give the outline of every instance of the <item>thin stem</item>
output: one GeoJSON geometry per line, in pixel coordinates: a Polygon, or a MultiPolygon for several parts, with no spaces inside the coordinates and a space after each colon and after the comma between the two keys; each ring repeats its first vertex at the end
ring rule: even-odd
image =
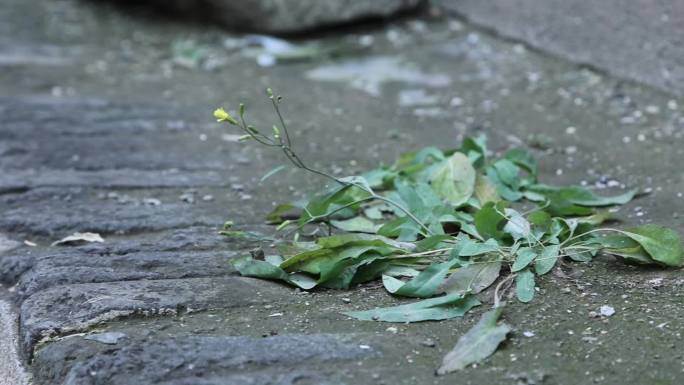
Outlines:
{"type": "MultiPolygon", "coordinates": [[[[271,101],[282,127],[285,137],[284,142],[282,135],[278,135],[278,143],[274,142],[271,138],[259,133],[258,135],[250,130],[242,114],[240,114],[240,121],[237,125],[252,138],[261,144],[270,147],[280,147],[287,159],[296,167],[331,180],[344,186],[355,186],[371,195],[364,200],[376,199],[391,205],[403,213],[420,227],[422,235],[433,235],[432,231],[419,219],[406,208],[397,202],[383,196],[377,194],[369,188],[359,183],[345,181],[329,173],[309,167],[294,151],[291,146],[292,144],[290,134],[279,107],[279,96],[273,96],[271,92],[269,97],[271,101]]],[[[346,206],[330,213],[319,216],[313,216],[307,223],[316,220],[324,219],[338,211],[349,206],[346,206]]]]}
{"type": "Polygon", "coordinates": [[[272,95],[270,98],[272,102],[274,108],[281,123],[283,130],[285,134],[287,146],[290,147],[291,145],[291,141],[288,129],[286,124],[283,118],[279,108],[278,105],[279,102],[272,95]]]}
{"type": "Polygon", "coordinates": [[[345,209],[364,202],[374,199],[374,197],[370,196],[369,197],[363,198],[349,203],[337,208],[334,210],[321,215],[315,216],[312,215],[305,209],[306,212],[310,217],[306,222],[301,224],[296,228],[285,234],[287,236],[293,232],[301,229],[308,224],[322,219],[328,218],[336,213],[345,209]]]}
{"type": "Polygon", "coordinates": [[[601,228],[599,229],[595,229],[579,234],[575,236],[572,236],[561,243],[561,247],[567,243],[573,240],[593,233],[602,232],[609,232],[611,231],[626,235],[629,234],[621,230],[610,228],[601,228]]]}

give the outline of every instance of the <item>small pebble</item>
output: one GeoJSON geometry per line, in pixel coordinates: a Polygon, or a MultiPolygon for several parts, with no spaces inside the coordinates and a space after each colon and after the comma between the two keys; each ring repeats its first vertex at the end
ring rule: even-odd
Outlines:
{"type": "Polygon", "coordinates": [[[605,317],[609,317],[615,314],[615,310],[612,306],[604,305],[602,306],[601,306],[599,310],[601,315],[605,317]]]}

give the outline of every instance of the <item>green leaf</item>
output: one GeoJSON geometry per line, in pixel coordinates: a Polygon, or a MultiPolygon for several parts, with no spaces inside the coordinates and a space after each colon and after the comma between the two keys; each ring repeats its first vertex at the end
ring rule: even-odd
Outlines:
{"type": "Polygon", "coordinates": [[[476,173],[469,159],[462,153],[456,152],[449,157],[438,164],[432,171],[429,180],[433,188],[437,195],[451,204],[458,207],[467,202],[474,192],[476,173]]]}
{"type": "Polygon", "coordinates": [[[404,285],[405,285],[405,282],[399,279],[393,277],[389,275],[384,275],[383,273],[382,279],[382,283],[385,288],[389,293],[393,294],[397,291],[404,285]]]}
{"type": "Polygon", "coordinates": [[[501,213],[505,207],[501,201],[496,206],[491,202],[486,204],[479,210],[475,213],[474,220],[475,226],[479,234],[486,239],[492,238],[497,239],[501,239],[505,233],[501,230],[503,227],[506,219],[501,213]]]}
{"type": "Polygon", "coordinates": [[[367,181],[370,187],[375,188],[384,188],[392,185],[393,180],[397,177],[398,173],[394,171],[389,170],[382,168],[368,171],[362,175],[367,181]]]}
{"type": "Polygon", "coordinates": [[[609,249],[602,250],[607,254],[613,255],[618,257],[626,263],[631,264],[641,264],[639,265],[653,264],[654,263],[650,256],[641,246],[637,245],[637,246],[629,248],[609,249]]]}
{"type": "Polygon", "coordinates": [[[391,249],[370,245],[361,245],[357,246],[349,246],[332,251],[323,257],[312,260],[300,267],[301,270],[320,274],[318,281],[320,283],[326,282],[337,277],[343,270],[359,261],[360,258],[362,261],[364,256],[373,257],[381,257],[385,254],[389,253],[391,249]]]}
{"type": "Polygon", "coordinates": [[[587,224],[592,226],[596,226],[601,224],[613,218],[612,212],[607,211],[602,211],[595,214],[588,216],[573,218],[575,220],[580,224],[587,224]]]}
{"type": "Polygon", "coordinates": [[[511,267],[511,272],[517,272],[525,268],[534,260],[538,253],[532,248],[528,247],[522,247],[517,251],[515,260],[511,267]]]}
{"type": "Polygon", "coordinates": [[[512,149],[507,152],[503,157],[524,169],[532,176],[533,180],[536,180],[538,173],[538,167],[536,159],[532,156],[529,152],[522,149],[512,149]]]}
{"type": "Polygon", "coordinates": [[[511,327],[506,324],[496,324],[502,312],[503,307],[497,307],[483,314],[480,320],[459,339],[453,349],[445,356],[437,374],[442,375],[455,371],[461,370],[474,363],[480,362],[493,354],[501,343],[506,339],[507,334],[511,331],[511,327]]]}
{"type": "Polygon", "coordinates": [[[650,256],[656,262],[667,266],[678,267],[682,266],[684,251],[682,245],[682,241],[678,233],[666,227],[652,224],[648,224],[642,226],[625,230],[624,234],[640,244],[643,248],[650,256]]]}
{"type": "Polygon", "coordinates": [[[266,217],[267,223],[272,224],[278,224],[283,222],[284,220],[283,216],[297,208],[295,205],[289,203],[285,204],[281,204],[275,207],[266,217]]]}
{"type": "Polygon", "coordinates": [[[417,322],[431,320],[443,320],[462,316],[473,307],[481,304],[478,300],[471,296],[464,296],[454,294],[441,297],[428,299],[408,304],[384,308],[378,308],[373,310],[346,312],[344,314],[359,320],[370,320],[388,322],[417,322]]]}
{"type": "Polygon", "coordinates": [[[433,264],[429,266],[417,276],[410,281],[398,287],[392,285],[392,288],[385,286],[389,292],[400,296],[420,298],[428,298],[433,296],[444,281],[450,269],[456,266],[461,262],[457,259],[446,262],[433,264]]]}
{"type": "Polygon", "coordinates": [[[416,251],[420,252],[434,249],[440,245],[444,241],[450,239],[454,239],[454,237],[450,235],[446,234],[442,234],[438,235],[434,235],[421,240],[416,243],[416,251]]]}
{"type": "Polygon", "coordinates": [[[489,202],[493,202],[495,203],[501,200],[501,197],[498,192],[496,187],[490,180],[487,176],[478,173],[476,179],[474,191],[474,195],[478,200],[481,206],[489,202]]]}
{"type": "Polygon", "coordinates": [[[583,187],[578,186],[558,187],[541,184],[537,184],[528,187],[529,190],[546,196],[556,194],[562,199],[576,205],[583,206],[594,207],[616,205],[621,205],[627,203],[632,200],[636,193],[636,190],[631,190],[616,196],[608,197],[598,196],[591,191],[583,187]]]}
{"type": "Polygon", "coordinates": [[[447,278],[441,287],[438,292],[444,291],[448,294],[459,294],[464,295],[468,293],[476,294],[484,290],[493,284],[500,275],[501,261],[496,260],[490,261],[483,261],[462,267],[457,270],[447,278]]]}
{"type": "Polygon", "coordinates": [[[503,229],[503,231],[511,235],[515,241],[523,238],[526,239],[531,235],[531,226],[529,222],[520,213],[515,210],[506,208],[504,212],[509,219],[503,229]]]}
{"type": "Polygon", "coordinates": [[[550,227],[552,218],[549,214],[542,210],[538,210],[531,213],[527,216],[528,221],[533,225],[542,228],[545,232],[550,227]]]}
{"type": "Polygon", "coordinates": [[[481,242],[473,240],[467,238],[459,241],[459,251],[458,256],[463,257],[470,257],[494,252],[498,251],[500,248],[496,240],[490,238],[485,242],[481,242]]]}
{"type": "Polygon", "coordinates": [[[330,223],[334,227],[344,231],[351,232],[376,233],[381,226],[382,225],[377,224],[366,218],[359,216],[358,216],[345,220],[331,220],[330,223]]]}
{"type": "Polygon", "coordinates": [[[379,263],[386,262],[386,258],[374,252],[370,251],[353,258],[344,258],[326,265],[321,265],[321,275],[318,281],[321,286],[334,289],[347,289],[355,282],[363,282],[368,274],[373,274],[372,272],[364,271],[366,267],[379,263]]]}
{"type": "MultiPolygon", "coordinates": [[[[359,204],[353,205],[353,203],[371,197],[370,193],[356,186],[347,184],[336,186],[329,190],[310,199],[304,208],[304,212],[299,219],[299,224],[304,224],[309,222],[314,219],[318,219],[328,217],[334,213],[338,217],[350,217],[355,215],[359,204]],[[346,210],[339,211],[343,208],[349,206],[346,210]]],[[[365,186],[365,180],[361,181],[358,176],[354,178],[349,178],[349,181],[359,181],[357,182],[365,186]]]]}
{"type": "Polygon", "coordinates": [[[539,257],[535,262],[535,272],[539,275],[543,275],[551,271],[557,262],[560,250],[560,245],[548,245],[542,249],[539,257]]]}
{"type": "Polygon", "coordinates": [[[280,280],[307,290],[314,287],[318,284],[315,279],[304,274],[299,273],[289,274],[279,267],[265,261],[256,260],[249,256],[233,259],[232,264],[241,275],[251,277],[274,280],[280,280]]]}
{"type": "Polygon", "coordinates": [[[486,142],[486,135],[481,135],[476,138],[467,137],[463,140],[460,152],[466,154],[471,161],[475,167],[480,168],[484,166],[486,162],[487,149],[486,142]]]}
{"type": "Polygon", "coordinates": [[[519,191],[518,167],[510,161],[505,159],[501,159],[490,166],[486,167],[486,174],[488,178],[496,187],[499,194],[505,199],[509,201],[518,201],[523,197],[523,193],[519,191]]]}
{"type": "Polygon", "coordinates": [[[533,273],[528,269],[518,272],[516,278],[516,294],[519,301],[525,303],[529,302],[533,299],[535,291],[534,289],[535,285],[534,273],[533,273]]]}

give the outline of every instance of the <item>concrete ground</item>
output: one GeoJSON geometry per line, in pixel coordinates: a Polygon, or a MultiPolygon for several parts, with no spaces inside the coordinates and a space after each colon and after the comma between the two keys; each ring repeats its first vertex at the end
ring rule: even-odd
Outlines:
{"type": "Polygon", "coordinates": [[[613,74],[648,84],[679,95],[684,95],[684,3],[676,0],[609,0],[595,1],[573,0],[493,0],[489,1],[467,0],[435,0],[449,11],[502,35],[524,41],[534,47],[560,56],[571,61],[603,70],[613,74]]]}
{"type": "MultiPolygon", "coordinates": [[[[446,13],[326,33],[299,42],[342,48],[339,57],[261,67],[240,45],[243,40],[210,25],[186,24],[142,10],[133,12],[97,2],[5,0],[0,13],[0,63],[0,240],[0,289],[18,310],[19,357],[38,384],[586,384],[681,384],[684,374],[682,275],[680,271],[629,267],[604,258],[539,280],[539,294],[531,304],[510,304],[504,318],[516,328],[507,344],[483,364],[452,375],[434,377],[435,366],[482,310],[456,320],[400,325],[355,321],[339,313],[399,302],[374,283],[347,292],[324,290],[304,293],[278,284],[236,276],[228,260],[251,248],[250,242],[220,238],[216,232],[227,219],[241,229],[271,232],[262,219],[276,202],[293,199],[325,183],[291,169],[259,184],[263,174],[284,161],[278,154],[235,142],[235,133],[214,122],[210,113],[218,106],[233,108],[243,100],[255,125],[269,127],[274,117],[261,91],[269,85],[285,96],[284,112],[294,130],[298,149],[313,163],[334,173],[349,174],[393,160],[399,152],[428,145],[455,146],[465,134],[487,133],[495,152],[514,146],[530,147],[541,160],[542,178],[551,183],[584,183],[602,188],[607,184],[648,189],[652,192],[617,212],[629,224],[656,222],[683,231],[684,174],[679,163],[684,157],[684,100],[656,89],[585,68],[498,37],[446,13]],[[51,247],[50,243],[76,231],[98,232],[107,240],[102,244],[51,247]],[[589,316],[602,305],[614,306],[616,314],[606,319],[589,316]]],[[[13,341],[3,338],[1,352],[13,341]]]]}

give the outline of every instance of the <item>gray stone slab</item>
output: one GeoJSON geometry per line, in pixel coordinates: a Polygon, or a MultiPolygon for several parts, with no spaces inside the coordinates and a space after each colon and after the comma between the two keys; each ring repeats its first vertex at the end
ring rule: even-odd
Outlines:
{"type": "Polygon", "coordinates": [[[238,384],[268,384],[291,385],[304,383],[335,384],[345,383],[327,379],[339,364],[352,359],[361,359],[378,353],[368,349],[364,349],[343,336],[313,335],[285,335],[266,338],[211,336],[184,337],[136,342],[116,351],[99,354],[74,366],[65,377],[64,385],[93,385],[162,384],[186,385],[193,384],[217,385],[238,384]],[[327,363],[327,369],[316,368],[322,363],[327,363]]]}
{"type": "Polygon", "coordinates": [[[101,322],[127,316],[173,315],[184,312],[215,308],[231,308],[264,303],[276,299],[282,300],[288,296],[288,291],[283,286],[253,279],[231,276],[225,277],[133,281],[66,285],[54,287],[37,293],[25,300],[21,306],[21,325],[22,345],[25,353],[30,355],[35,344],[55,336],[75,333],[101,322]]]}
{"type": "Polygon", "coordinates": [[[80,186],[104,188],[151,188],[172,187],[227,186],[229,182],[229,176],[224,173],[209,170],[195,171],[180,171],[176,169],[158,170],[147,170],[125,169],[89,171],[90,170],[32,169],[30,170],[14,170],[10,173],[6,173],[0,176],[0,194],[4,192],[17,192],[40,187],[71,187],[80,186]]]}
{"type": "MultiPolygon", "coordinates": [[[[200,140],[198,135],[191,130],[199,124],[212,122],[210,116],[191,124],[185,119],[178,118],[179,111],[171,111],[167,107],[151,105],[131,105],[117,104],[95,98],[66,98],[23,97],[15,99],[0,98],[0,119],[3,123],[0,135],[2,142],[0,146],[0,166],[8,170],[18,169],[20,178],[33,169],[38,169],[43,178],[51,170],[122,170],[118,175],[115,171],[112,176],[120,180],[125,177],[126,170],[155,170],[172,174],[174,169],[201,171],[225,169],[231,162],[226,162],[227,155],[213,144],[200,140]]],[[[127,179],[131,183],[137,179],[133,172],[127,179]]],[[[51,180],[59,179],[61,174],[57,173],[51,180]]],[[[166,179],[162,173],[159,179],[166,179]]],[[[5,183],[0,178],[0,186],[5,183]]]]}
{"type": "Polygon", "coordinates": [[[146,279],[152,280],[161,279],[207,277],[226,275],[234,271],[228,260],[234,253],[225,251],[203,252],[165,252],[145,251],[116,255],[94,255],[90,253],[64,253],[39,257],[33,264],[32,268],[24,273],[17,283],[15,300],[19,302],[39,291],[54,286],[67,284],[127,281],[146,279]]]}
{"type": "Polygon", "coordinates": [[[35,260],[33,255],[28,255],[14,254],[12,255],[0,256],[0,283],[8,285],[13,285],[18,281],[22,274],[31,268],[35,260]]]}
{"type": "Polygon", "coordinates": [[[0,116],[3,120],[3,125],[0,131],[0,139],[24,139],[35,138],[38,134],[47,135],[70,136],[76,140],[80,136],[95,137],[116,134],[128,134],[181,132],[190,128],[190,123],[179,117],[177,112],[164,107],[147,104],[143,105],[135,105],[112,102],[106,99],[93,97],[14,96],[16,97],[0,97],[0,116]]]}
{"type": "MultiPolygon", "coordinates": [[[[0,283],[8,285],[15,285],[23,274],[33,268],[37,261],[50,266],[54,264],[65,266],[83,261],[90,266],[89,260],[97,260],[105,264],[95,266],[112,266],[112,261],[122,258],[130,258],[147,255],[153,259],[170,255],[182,259],[186,256],[191,259],[197,252],[210,250],[217,256],[231,256],[234,251],[248,248],[254,246],[249,242],[234,238],[227,238],[218,234],[215,228],[205,227],[192,227],[174,230],[153,236],[149,235],[142,238],[118,240],[107,239],[105,243],[95,243],[78,246],[42,248],[24,247],[0,256],[0,283]]],[[[163,259],[159,263],[164,266],[174,262],[163,259]]],[[[197,262],[206,262],[206,259],[201,259],[197,262]]],[[[124,270],[126,265],[120,265],[124,270]]]]}
{"type": "MultiPolygon", "coordinates": [[[[98,198],[98,192],[81,189],[36,189],[26,193],[6,199],[7,204],[0,220],[0,229],[9,232],[60,237],[76,232],[95,232],[103,234],[119,234],[149,231],[158,231],[183,227],[202,226],[221,226],[227,219],[227,211],[217,210],[215,204],[221,204],[227,208],[235,206],[238,201],[237,197],[222,196],[220,201],[210,202],[199,201],[194,204],[182,203],[178,197],[184,192],[180,190],[175,192],[161,191],[156,194],[167,194],[160,205],[145,204],[144,196],[159,196],[148,192],[139,198],[124,201],[98,198]]],[[[245,206],[238,206],[236,211],[245,210],[245,206]]]]}
{"type": "Polygon", "coordinates": [[[440,0],[436,2],[458,13],[473,22],[493,29],[504,35],[520,39],[535,47],[561,56],[572,61],[597,67],[616,75],[652,85],[680,95],[684,94],[684,3],[677,0],[651,1],[647,0],[606,0],[596,1],[574,0],[492,0],[488,1],[474,0],[440,0]]]}

